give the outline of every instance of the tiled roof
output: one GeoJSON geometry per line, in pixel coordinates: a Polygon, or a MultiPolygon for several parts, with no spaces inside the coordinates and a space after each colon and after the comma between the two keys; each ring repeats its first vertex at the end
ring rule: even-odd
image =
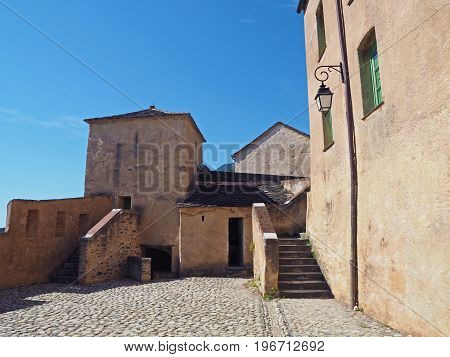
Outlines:
{"type": "Polygon", "coordinates": [[[134,112],[122,114],[108,116],[85,119],[86,123],[94,120],[107,119],[130,118],[153,117],[173,116],[176,115],[190,115],[190,113],[184,112],[169,112],[161,110],[151,106],[150,108],[134,112]]]}
{"type": "Polygon", "coordinates": [[[288,201],[292,194],[288,191],[280,184],[261,184],[257,185],[235,184],[202,184],[195,187],[194,191],[182,202],[178,204],[178,207],[214,206],[229,207],[237,207],[250,206],[254,203],[282,204],[288,201]]]}
{"type": "Polygon", "coordinates": [[[84,120],[85,122],[90,124],[96,121],[110,120],[115,119],[143,118],[158,118],[172,116],[184,116],[189,118],[196,129],[204,141],[206,140],[197,125],[191,114],[186,112],[171,112],[165,111],[158,109],[152,106],[150,108],[134,112],[127,113],[109,116],[90,118],[84,120]]]}
{"type": "Polygon", "coordinates": [[[250,183],[253,185],[257,183],[262,183],[266,182],[279,183],[283,180],[301,178],[296,176],[285,176],[265,174],[239,173],[235,172],[215,171],[211,171],[207,172],[203,171],[197,175],[198,182],[223,183],[239,183],[237,182],[246,183],[250,183]]]}

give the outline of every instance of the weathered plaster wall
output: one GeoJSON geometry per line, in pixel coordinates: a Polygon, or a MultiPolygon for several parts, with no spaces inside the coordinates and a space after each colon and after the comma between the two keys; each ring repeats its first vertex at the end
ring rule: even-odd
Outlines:
{"type": "Polygon", "coordinates": [[[273,225],[277,234],[280,235],[294,235],[294,234],[306,231],[307,198],[306,192],[304,192],[295,197],[289,204],[283,205],[270,205],[266,207],[268,211],[273,225]]]}
{"type": "Polygon", "coordinates": [[[228,267],[228,226],[229,218],[243,218],[243,236],[244,240],[243,255],[243,261],[245,266],[251,266],[252,260],[252,252],[250,251],[252,239],[252,224],[251,207],[191,207],[189,208],[179,208],[180,216],[180,250],[180,270],[182,274],[223,273],[228,267]],[[202,222],[202,215],[204,219],[202,222]]]}
{"type": "Polygon", "coordinates": [[[99,221],[80,241],[79,280],[80,284],[93,284],[108,281],[112,279],[123,277],[128,275],[128,258],[131,256],[139,256],[140,250],[137,232],[137,218],[136,214],[118,209],[114,209],[99,221]]]}
{"type": "Polygon", "coordinates": [[[279,261],[279,255],[278,238],[265,205],[261,203],[253,204],[252,211],[253,253],[253,263],[254,279],[258,286],[262,294],[266,294],[277,295],[278,287],[279,261]]]}
{"type": "Polygon", "coordinates": [[[298,133],[282,125],[277,125],[268,131],[268,136],[265,136],[251,144],[236,155],[235,172],[281,175],[309,177],[310,171],[310,150],[309,137],[298,133]]]}
{"type": "MultiPolygon", "coordinates": [[[[132,196],[132,206],[139,216],[138,229],[139,243],[145,245],[172,246],[172,272],[178,272],[178,241],[179,220],[176,203],[185,196],[192,183],[192,176],[198,166],[202,161],[202,139],[189,120],[181,116],[158,118],[141,118],[91,121],[88,143],[85,188],[85,195],[97,194],[101,192],[110,194],[114,197],[123,196],[132,196]]],[[[115,201],[116,208],[119,202],[115,201]]]]}
{"type": "Polygon", "coordinates": [[[38,201],[34,200],[11,200],[8,205],[7,228],[6,233],[0,234],[0,288],[6,288],[47,282],[50,274],[66,260],[78,245],[79,238],[101,219],[111,208],[111,199],[107,197],[87,197],[83,198],[76,198],[38,201]],[[28,233],[27,229],[27,217],[30,210],[37,213],[31,214],[38,219],[28,224],[28,233]],[[64,216],[63,225],[60,219],[58,231],[62,234],[57,234],[57,220],[58,212],[60,212],[60,217],[64,216]]]}
{"type": "MultiPolygon", "coordinates": [[[[367,314],[408,334],[421,335],[448,335],[450,331],[448,312],[450,302],[447,285],[449,280],[448,258],[450,254],[449,232],[448,139],[449,135],[448,116],[450,93],[448,86],[449,70],[448,61],[450,54],[448,42],[449,34],[450,12],[445,0],[409,1],[406,7],[402,2],[359,0],[348,6],[343,0],[354,111],[358,162],[358,226],[359,294],[360,305],[367,314]],[[359,66],[357,49],[364,37],[374,27],[376,33],[384,104],[364,119],[363,113],[359,66]]],[[[321,117],[315,108],[310,110],[311,144],[311,191],[309,195],[307,226],[313,246],[335,297],[349,303],[350,295],[349,277],[350,231],[349,171],[344,97],[339,75],[332,72],[327,83],[334,92],[332,113],[333,121],[334,145],[324,152],[321,117]]],[[[336,16],[335,1],[323,1],[327,48],[319,63],[315,15],[319,0],[309,0],[305,16],[305,30],[309,100],[313,101],[320,83],[314,78],[314,70],[319,65],[339,63],[341,59],[336,16]]]]}

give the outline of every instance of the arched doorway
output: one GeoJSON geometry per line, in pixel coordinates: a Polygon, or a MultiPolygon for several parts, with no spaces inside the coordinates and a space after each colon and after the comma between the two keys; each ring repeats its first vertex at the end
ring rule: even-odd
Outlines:
{"type": "Polygon", "coordinates": [[[146,258],[151,258],[151,271],[152,279],[164,279],[171,278],[171,268],[172,264],[171,253],[171,248],[164,248],[146,247],[144,254],[146,258]]]}

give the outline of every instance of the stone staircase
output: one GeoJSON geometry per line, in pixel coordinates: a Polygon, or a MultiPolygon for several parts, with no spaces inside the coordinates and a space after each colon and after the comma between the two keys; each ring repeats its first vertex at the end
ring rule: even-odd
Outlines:
{"type": "Polygon", "coordinates": [[[63,264],[61,267],[56,270],[54,274],[51,275],[50,280],[51,282],[56,283],[67,284],[76,283],[78,277],[79,255],[79,249],[77,248],[63,264]]]}
{"type": "Polygon", "coordinates": [[[279,277],[278,288],[280,297],[291,298],[333,298],[332,293],[327,283],[315,258],[313,257],[309,240],[297,237],[279,237],[279,277]]]}

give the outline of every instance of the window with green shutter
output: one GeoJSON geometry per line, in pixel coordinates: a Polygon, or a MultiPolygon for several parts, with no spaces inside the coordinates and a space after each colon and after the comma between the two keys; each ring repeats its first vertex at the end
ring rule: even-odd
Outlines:
{"type": "Polygon", "coordinates": [[[331,111],[329,111],[326,115],[322,113],[323,132],[324,146],[324,150],[329,149],[327,148],[331,147],[334,142],[333,133],[332,122],[332,118],[331,111]]]}
{"type": "Polygon", "coordinates": [[[363,109],[364,115],[368,113],[383,102],[380,76],[379,59],[375,34],[375,30],[371,30],[361,44],[358,50],[360,69],[361,86],[363,103],[363,109]]]}
{"type": "Polygon", "coordinates": [[[382,101],[381,85],[380,80],[379,66],[377,46],[375,39],[369,49],[370,64],[371,76],[371,80],[373,88],[373,98],[375,106],[379,105],[382,101]]]}
{"type": "Polygon", "coordinates": [[[326,44],[325,27],[324,21],[323,6],[322,1],[320,1],[316,13],[316,22],[318,41],[318,48],[319,62],[326,48],[326,44]]]}

